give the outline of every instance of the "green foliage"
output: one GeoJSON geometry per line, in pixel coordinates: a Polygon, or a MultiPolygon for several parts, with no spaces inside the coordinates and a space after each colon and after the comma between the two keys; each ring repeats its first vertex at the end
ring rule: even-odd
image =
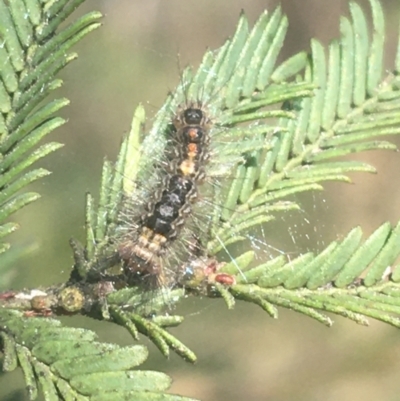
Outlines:
{"type": "MultiPolygon", "coordinates": [[[[201,239],[209,258],[221,258],[227,246],[243,240],[255,227],[273,220],[276,214],[301,208],[291,196],[305,191],[322,190],[325,181],[351,182],[348,174],[355,171],[375,172],[372,165],[342,157],[367,150],[397,149],[392,143],[376,139],[383,135],[400,133],[400,44],[397,51],[394,72],[383,77],[384,19],[378,0],[370,0],[373,26],[371,37],[365,15],[357,3],[350,3],[351,19],[341,18],[341,37],[325,48],[316,40],[312,40],[310,55],[302,52],[277,65],[288,23],[279,6],[272,14],[263,13],[251,30],[243,13],[234,35],[218,51],[207,51],[197,72],[187,69],[178,88],[168,96],[149,133],[141,140],[141,130],[146,117],[141,106],[136,109],[130,134],[124,140],[116,163],[104,162],[99,202],[96,206],[91,194],[86,199],[86,246],[72,242],[75,256],[74,281],[84,285],[94,273],[109,274],[115,247],[113,240],[118,229],[118,216],[126,195],[134,194],[143,182],[151,179],[152,169],[164,151],[167,130],[176,107],[189,99],[204,100],[213,119],[210,165],[206,173],[210,179],[219,178],[203,188],[213,206],[201,239]]],[[[360,227],[353,229],[344,239],[333,242],[318,254],[306,253],[290,260],[284,256],[256,265],[254,251],[248,251],[224,265],[220,263],[218,273],[232,277],[234,283],[208,282],[208,292],[201,286],[180,284],[191,293],[223,297],[230,309],[239,300],[255,303],[276,319],[279,306],[295,310],[328,325],[333,323],[327,312],[346,317],[366,326],[369,316],[399,327],[400,268],[396,261],[400,255],[400,222],[395,228],[386,222],[364,241],[360,227]]],[[[58,0],[39,5],[34,1],[4,2],[0,1],[0,25],[13,27],[2,33],[6,46],[0,49],[0,60],[7,60],[1,71],[0,99],[1,171],[0,181],[3,187],[0,217],[5,218],[16,209],[36,198],[36,194],[15,195],[25,184],[48,173],[39,169],[19,176],[25,168],[60,145],[54,144],[43,145],[27,157],[25,153],[64,120],[52,115],[67,103],[58,99],[37,109],[44,96],[60,85],[53,75],[76,56],[67,54],[66,50],[86,33],[97,26],[98,13],[88,14],[55,35],[55,29],[80,1],[58,0]],[[18,7],[26,4],[30,20],[22,19],[18,7]]],[[[106,400],[111,399],[183,399],[164,394],[170,383],[166,376],[158,373],[131,370],[146,359],[146,351],[140,346],[123,348],[96,342],[94,334],[83,330],[62,328],[57,321],[41,318],[23,319],[20,313],[0,309],[0,333],[4,351],[3,366],[6,371],[21,365],[33,400],[41,386],[46,399],[106,400]],[[69,359],[75,356],[73,367],[69,359]]],[[[139,333],[146,334],[167,357],[171,349],[191,362],[196,356],[165,329],[183,322],[180,316],[156,316],[152,319],[144,318],[138,307],[142,298],[137,288],[124,288],[101,299],[101,318],[123,325],[136,340],[139,333]]],[[[4,236],[16,227],[9,222],[0,229],[4,236]]],[[[177,300],[183,297],[182,287],[174,291],[177,300]]]]}
{"type": "MultiPolygon", "coordinates": [[[[223,225],[217,222],[215,239],[209,244],[210,254],[219,251],[224,243],[238,241],[248,228],[267,219],[274,207],[284,210],[298,205],[280,203],[289,195],[311,189],[322,189],[321,182],[331,180],[350,181],[346,173],[354,171],[374,172],[375,168],[362,162],[345,160],[337,157],[366,150],[379,149],[397,149],[392,143],[373,139],[378,136],[399,133],[399,79],[397,75],[398,59],[395,72],[382,78],[384,31],[383,13],[379,2],[371,0],[374,36],[369,40],[366,18],[357,3],[350,3],[351,21],[345,18],[341,19],[341,38],[329,45],[327,62],[322,45],[314,39],[311,44],[311,54],[301,80],[315,84],[315,96],[286,106],[298,113],[295,120],[280,120],[279,125],[288,129],[274,136],[271,149],[257,161],[258,170],[244,166],[233,182],[228,197],[230,214],[223,225]],[[246,185],[246,180],[250,175],[252,186],[246,185]],[[236,237],[232,238],[232,230],[236,237]]],[[[340,243],[334,242],[318,255],[307,253],[289,262],[281,257],[250,269],[248,264],[235,263],[235,268],[242,271],[244,275],[236,273],[237,285],[228,290],[233,296],[258,304],[272,316],[277,317],[276,306],[282,306],[301,312],[327,324],[331,323],[331,319],[318,311],[327,311],[348,317],[362,324],[367,324],[366,315],[399,326],[399,319],[391,314],[397,314],[395,293],[398,289],[399,270],[393,266],[399,255],[398,227],[392,229],[387,222],[375,232],[365,243],[361,242],[362,231],[357,227],[340,243]]],[[[234,273],[231,264],[227,271],[234,273]]]]}
{"type": "Polygon", "coordinates": [[[341,38],[329,46],[328,63],[322,45],[314,39],[311,44],[311,54],[306,65],[304,75],[299,79],[303,82],[313,84],[315,88],[313,97],[308,97],[296,102],[292,101],[284,108],[296,111],[297,117],[291,120],[283,118],[278,122],[278,127],[286,127],[285,131],[275,134],[271,140],[271,149],[250,155],[256,161],[238,167],[235,178],[230,187],[224,204],[223,225],[217,220],[213,231],[215,239],[210,240],[208,248],[211,254],[218,252],[227,240],[231,243],[241,239],[244,232],[253,226],[272,219],[277,208],[283,210],[298,207],[292,203],[282,204],[282,200],[293,194],[305,191],[322,189],[321,182],[332,180],[350,182],[347,173],[355,171],[375,172],[375,168],[363,162],[339,159],[340,156],[372,149],[396,149],[395,145],[373,138],[383,135],[399,133],[399,81],[397,75],[390,75],[382,80],[384,21],[380,4],[372,0],[374,35],[369,44],[365,17],[358,5],[351,2],[352,22],[343,17],[341,23],[341,38]]]}
{"type": "MultiPolygon", "coordinates": [[[[237,276],[237,284],[229,289],[236,298],[252,302],[262,307],[273,317],[277,317],[277,306],[282,306],[307,315],[329,326],[332,324],[332,320],[320,311],[330,312],[347,317],[363,325],[368,325],[367,317],[372,317],[400,328],[399,308],[400,280],[400,267],[394,264],[400,255],[400,223],[393,229],[389,223],[385,223],[363,242],[361,228],[354,228],[342,241],[335,241],[319,254],[307,253],[291,260],[284,257],[278,257],[255,267],[250,265],[253,256],[251,251],[245,260],[241,259],[237,261],[242,274],[237,276]]],[[[228,264],[221,271],[232,272],[233,266],[228,264]]]]}
{"type": "Polygon", "coordinates": [[[88,330],[62,327],[60,321],[46,318],[23,318],[23,313],[1,309],[0,314],[0,328],[8,330],[0,330],[0,339],[4,353],[2,369],[7,372],[14,370],[18,365],[22,368],[30,399],[36,399],[40,389],[46,400],[70,399],[91,401],[124,400],[130,399],[183,401],[191,399],[178,396],[163,394],[171,386],[171,379],[164,373],[134,369],[147,359],[148,353],[146,347],[138,345],[122,347],[97,341],[96,333],[88,330]]]}
{"type": "MultiPolygon", "coordinates": [[[[105,316],[109,319],[125,327],[136,341],[139,339],[139,333],[148,337],[162,353],[165,357],[169,357],[171,349],[187,361],[194,363],[197,359],[196,355],[180,341],[165,329],[177,326],[183,322],[183,317],[175,315],[165,315],[155,316],[151,318],[141,316],[140,306],[143,301],[143,293],[141,289],[135,288],[125,288],[108,295],[105,316]]],[[[153,310],[160,310],[165,309],[165,299],[162,293],[157,296],[152,293],[151,304],[153,310]]],[[[184,291],[181,289],[177,289],[168,295],[168,300],[176,302],[184,296],[184,291]]]]}
{"type": "MultiPolygon", "coordinates": [[[[61,147],[61,143],[49,142],[37,147],[38,143],[55,129],[66,122],[56,114],[70,102],[66,99],[44,100],[50,93],[62,85],[62,81],[56,78],[57,73],[77,57],[76,53],[68,53],[71,47],[88,33],[99,26],[100,13],[96,12],[89,13],[57,32],[59,26],[83,0],[60,0],[40,3],[36,0],[20,0],[10,1],[0,0],[0,155],[0,236],[4,237],[17,229],[17,224],[4,221],[13,213],[39,198],[39,194],[31,192],[21,192],[28,184],[51,173],[43,168],[28,169],[38,160],[61,147]]],[[[0,245],[0,252],[4,252],[10,245],[5,243],[0,245]]]]}
{"type": "MultiPolygon", "coordinates": [[[[383,13],[378,1],[371,1],[374,34],[370,42],[368,34],[366,18],[357,3],[350,3],[352,21],[342,17],[341,24],[341,39],[330,44],[327,63],[322,45],[313,39],[311,46],[311,55],[306,66],[303,79],[315,85],[315,96],[288,107],[298,110],[297,120],[280,120],[279,124],[288,130],[274,137],[272,147],[257,164],[260,168],[255,173],[244,168],[232,184],[230,193],[235,194],[234,202],[228,195],[230,209],[236,204],[236,208],[223,226],[216,231],[216,239],[209,248],[211,253],[218,251],[225,240],[236,241],[232,236],[232,227],[239,240],[245,229],[258,223],[258,219],[267,219],[266,214],[284,198],[297,192],[312,189],[322,189],[320,182],[331,180],[351,181],[345,174],[352,171],[375,172],[374,168],[362,162],[337,159],[341,156],[370,149],[397,149],[392,143],[370,139],[383,135],[399,133],[399,80],[397,74],[390,74],[382,79],[384,28],[383,13]],[[251,173],[254,185],[244,192],[246,179],[251,173]],[[240,188],[242,193],[233,189],[240,188]]],[[[326,324],[331,324],[331,319],[318,311],[327,311],[351,318],[359,323],[367,324],[366,315],[399,327],[399,319],[391,314],[397,314],[398,268],[392,265],[399,256],[398,226],[393,230],[387,222],[362,244],[360,228],[353,229],[342,242],[331,244],[318,255],[308,253],[290,261],[280,257],[248,270],[248,264],[235,263],[244,274],[236,274],[237,285],[229,289],[234,297],[257,303],[273,317],[277,315],[276,306],[283,306],[308,315],[326,324]]],[[[227,270],[233,272],[232,265],[227,270]]]]}

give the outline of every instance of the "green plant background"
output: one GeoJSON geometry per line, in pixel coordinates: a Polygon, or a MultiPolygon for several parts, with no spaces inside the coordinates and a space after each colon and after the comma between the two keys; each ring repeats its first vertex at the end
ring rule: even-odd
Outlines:
{"type": "MultiPolygon", "coordinates": [[[[72,236],[82,239],[84,194],[88,190],[96,195],[104,155],[112,159],[116,156],[121,138],[128,131],[134,107],[142,101],[149,116],[147,127],[151,126],[151,117],[162,103],[167,92],[178,83],[180,69],[189,63],[197,65],[207,47],[218,48],[234,31],[241,8],[253,22],[265,8],[272,11],[279,2],[262,0],[168,0],[118,0],[87,0],[77,13],[97,9],[105,14],[104,26],[76,46],[81,57],[61,74],[66,83],[61,93],[71,100],[71,105],[64,113],[70,122],[51,135],[53,139],[66,144],[65,148],[47,157],[41,165],[53,171],[53,175],[37,183],[33,189],[41,193],[43,198],[20,212],[16,218],[22,227],[12,238],[14,252],[21,252],[24,247],[28,249],[15,265],[14,277],[8,287],[19,288],[53,284],[67,279],[72,261],[68,240],[72,236]]],[[[195,366],[188,365],[174,355],[167,362],[151,344],[150,357],[144,367],[165,371],[175,379],[171,392],[207,400],[339,400],[395,400],[399,392],[400,347],[396,328],[372,321],[368,329],[336,317],[336,324],[330,330],[309,318],[281,309],[279,320],[275,321],[253,305],[238,303],[233,311],[228,311],[223,301],[189,299],[179,309],[187,321],[173,332],[198,355],[199,361],[195,366]]],[[[353,174],[354,184],[330,183],[323,194],[303,196],[304,213],[288,215],[264,228],[266,241],[284,251],[297,254],[308,249],[321,250],[325,244],[359,224],[368,235],[387,219],[395,223],[399,219],[400,189],[398,182],[400,155],[394,152],[373,152],[355,156],[376,166],[379,175],[353,174]]],[[[310,37],[316,37],[326,44],[338,34],[339,16],[347,13],[348,1],[288,0],[281,2],[290,22],[288,37],[282,54],[284,58],[299,50],[307,49],[310,37]]],[[[80,325],[97,330],[102,339],[127,344],[133,341],[123,328],[81,318],[65,319],[65,324],[80,325]]],[[[398,0],[382,1],[387,21],[387,66],[392,64],[398,27],[398,0]]],[[[0,400],[11,400],[12,391],[24,385],[20,372],[0,376],[0,400]]],[[[365,11],[370,10],[367,1],[358,1],[365,11]]],[[[21,393],[14,393],[16,400],[23,400],[21,393]]]]}

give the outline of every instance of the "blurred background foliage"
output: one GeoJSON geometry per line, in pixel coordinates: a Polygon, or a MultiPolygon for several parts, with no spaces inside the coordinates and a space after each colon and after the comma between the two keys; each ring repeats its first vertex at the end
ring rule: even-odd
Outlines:
{"type": "MultiPolygon", "coordinates": [[[[68,97],[72,103],[63,114],[70,122],[52,135],[52,139],[67,144],[63,149],[40,162],[54,174],[31,187],[44,197],[15,216],[22,228],[10,238],[15,252],[27,249],[7,277],[7,286],[15,289],[50,285],[67,280],[72,262],[68,240],[72,236],[83,240],[84,198],[86,190],[97,194],[103,157],[115,158],[123,135],[128,132],[134,107],[140,102],[144,103],[148,116],[147,129],[166,95],[178,83],[180,70],[189,63],[197,66],[206,48],[217,48],[234,32],[240,11],[244,9],[251,22],[255,21],[264,9],[273,10],[279,1],[268,0],[167,0],[87,0],[74,16],[94,9],[105,13],[104,26],[75,47],[81,57],[62,73],[66,85],[56,95],[68,97]]],[[[238,303],[233,311],[228,311],[222,300],[187,299],[177,312],[186,316],[186,322],[173,331],[175,335],[196,352],[199,362],[192,367],[174,355],[167,362],[151,344],[150,357],[144,367],[167,372],[176,381],[170,391],[205,400],[255,401],[265,399],[284,401],[297,400],[397,400],[399,395],[400,346],[398,329],[373,321],[368,329],[336,317],[334,328],[328,329],[315,321],[283,309],[276,322],[253,305],[238,303]]],[[[398,178],[400,155],[395,152],[372,152],[354,156],[377,166],[378,175],[353,174],[354,186],[330,182],[322,194],[307,194],[302,197],[303,212],[289,215],[265,227],[265,241],[285,253],[298,254],[307,250],[318,250],[359,224],[368,235],[386,220],[396,223],[399,219],[400,189],[398,178]]],[[[282,0],[281,4],[289,19],[289,33],[280,58],[284,59],[300,50],[308,49],[310,38],[316,37],[325,44],[339,35],[339,16],[348,13],[348,0],[282,0]]],[[[133,341],[123,328],[82,318],[66,318],[64,324],[90,328],[98,332],[101,339],[126,344],[133,341]]],[[[382,0],[387,23],[386,64],[390,69],[394,59],[399,17],[398,0],[382,0]]],[[[19,372],[0,376],[0,400],[24,400],[18,388],[24,384],[19,372]]],[[[358,0],[359,4],[369,13],[367,0],[358,0]]],[[[264,254],[268,257],[271,247],[264,245],[264,254]]],[[[390,138],[396,143],[400,145],[400,138],[390,138]]]]}

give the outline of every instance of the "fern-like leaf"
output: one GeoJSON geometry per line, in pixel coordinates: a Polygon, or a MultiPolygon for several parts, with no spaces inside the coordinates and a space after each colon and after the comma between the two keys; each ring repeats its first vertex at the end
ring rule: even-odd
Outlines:
{"type": "MultiPolygon", "coordinates": [[[[236,261],[243,273],[236,277],[237,284],[228,290],[237,298],[252,302],[259,305],[273,316],[277,316],[276,306],[282,306],[303,313],[328,325],[332,324],[331,319],[322,312],[330,312],[347,317],[361,324],[368,325],[367,316],[400,327],[399,293],[400,269],[396,262],[400,255],[400,223],[393,227],[386,222],[362,242],[362,230],[358,227],[349,232],[343,240],[334,242],[319,254],[307,253],[291,260],[280,257],[254,267],[250,265],[251,256],[244,260],[243,258],[236,261]]],[[[230,264],[220,270],[232,273],[234,265],[230,264]]]]}
{"type": "Polygon", "coordinates": [[[40,389],[46,401],[55,400],[72,400],[70,399],[97,401],[137,399],[144,400],[191,400],[188,398],[166,394],[165,391],[171,386],[171,379],[163,373],[135,369],[147,359],[148,352],[145,347],[139,345],[124,347],[98,342],[96,334],[91,331],[81,329],[62,327],[60,321],[47,318],[24,317],[22,313],[15,311],[0,310],[0,341],[4,352],[3,371],[11,371],[20,365],[24,375],[30,399],[35,400],[40,389]]]}
{"type": "MultiPolygon", "coordinates": [[[[388,142],[374,139],[382,135],[398,134],[400,119],[399,84],[397,75],[389,74],[382,79],[384,31],[383,13],[379,1],[371,0],[374,34],[370,42],[368,35],[366,17],[357,3],[350,3],[352,21],[342,17],[341,24],[341,38],[330,45],[327,61],[321,44],[314,39],[311,44],[311,54],[306,65],[303,81],[315,85],[314,96],[286,104],[285,109],[296,111],[297,117],[291,120],[281,119],[277,125],[287,129],[273,136],[269,150],[248,155],[246,164],[238,167],[236,176],[227,192],[222,218],[224,225],[218,219],[213,231],[215,239],[209,242],[209,251],[211,255],[221,250],[221,242],[229,240],[231,244],[240,239],[248,229],[271,219],[284,198],[303,191],[322,189],[321,183],[330,180],[349,182],[348,172],[375,172],[375,168],[363,162],[337,159],[342,156],[367,150],[380,149],[396,150],[396,146],[388,142]]],[[[297,207],[292,203],[288,203],[287,207],[297,207]]]]}
{"type": "MultiPolygon", "coordinates": [[[[56,74],[78,56],[74,53],[69,53],[70,47],[99,25],[100,12],[89,13],[58,32],[58,27],[74,10],[83,0],[59,0],[50,2],[24,1],[20,0],[10,1],[0,0],[0,152],[1,156],[0,167],[0,226],[1,236],[5,236],[16,229],[15,223],[3,223],[10,215],[39,197],[37,193],[21,192],[28,184],[50,173],[44,169],[29,169],[36,161],[61,147],[61,143],[51,142],[36,147],[40,141],[55,129],[65,123],[64,119],[57,116],[58,112],[69,103],[67,99],[58,99],[42,103],[49,93],[61,86],[63,81],[56,79],[56,74]]],[[[7,244],[2,244],[0,251],[7,249],[7,244]]]]}

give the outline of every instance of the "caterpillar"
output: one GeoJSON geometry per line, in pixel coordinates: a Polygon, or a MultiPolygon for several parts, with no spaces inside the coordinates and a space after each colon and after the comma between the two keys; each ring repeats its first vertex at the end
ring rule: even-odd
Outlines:
{"type": "Polygon", "coordinates": [[[155,191],[155,196],[147,205],[147,212],[140,219],[138,224],[126,234],[118,246],[118,253],[123,262],[125,274],[135,282],[145,280],[149,288],[170,288],[174,283],[177,272],[166,268],[164,261],[170,245],[178,236],[190,214],[192,205],[198,194],[198,186],[205,178],[204,168],[208,159],[209,133],[212,123],[201,102],[191,102],[185,107],[179,107],[172,122],[172,136],[167,151],[166,174],[159,187],[155,191]]]}

